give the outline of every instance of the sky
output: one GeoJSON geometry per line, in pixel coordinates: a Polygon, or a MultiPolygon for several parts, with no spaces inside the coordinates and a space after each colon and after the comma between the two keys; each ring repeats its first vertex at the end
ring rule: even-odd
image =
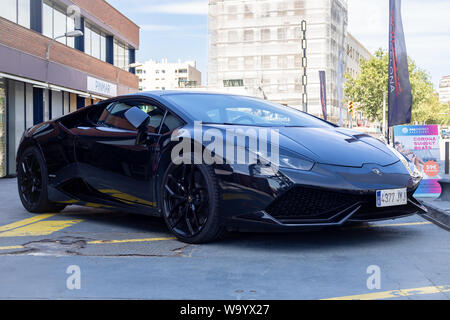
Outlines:
{"type": "MultiPolygon", "coordinates": [[[[140,48],[137,54],[137,59],[140,63],[150,59],[159,60],[164,57],[175,63],[178,59],[185,60],[196,60],[198,69],[202,72],[203,81],[206,80],[208,49],[208,0],[106,0],[141,27],[140,42],[140,48]]],[[[450,75],[450,0],[402,0],[402,11],[407,50],[410,57],[423,69],[430,75],[434,85],[438,87],[440,78],[445,75],[450,75]]],[[[348,0],[348,15],[349,21],[348,30],[365,46],[372,52],[381,47],[386,49],[388,45],[388,0],[348,0]]]]}

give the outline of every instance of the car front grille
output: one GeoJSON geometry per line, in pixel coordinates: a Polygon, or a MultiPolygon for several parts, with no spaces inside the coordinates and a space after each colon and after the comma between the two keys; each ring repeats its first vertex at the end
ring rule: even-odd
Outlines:
{"type": "MultiPolygon", "coordinates": [[[[412,214],[418,211],[417,206],[410,203],[406,205],[386,208],[377,208],[375,192],[368,194],[359,194],[348,192],[339,192],[300,186],[295,186],[278,197],[264,210],[273,217],[281,221],[306,220],[326,220],[335,216],[341,212],[354,206],[360,205],[360,207],[350,219],[356,219],[367,220],[385,217],[391,217],[412,214]]],[[[412,199],[412,192],[407,197],[412,199]]]]}
{"type": "Polygon", "coordinates": [[[367,201],[367,196],[363,196],[357,195],[317,189],[295,186],[280,196],[266,208],[266,212],[276,218],[283,218],[290,219],[295,218],[299,219],[306,218],[320,218],[334,215],[339,211],[347,208],[361,201],[367,201]]]}

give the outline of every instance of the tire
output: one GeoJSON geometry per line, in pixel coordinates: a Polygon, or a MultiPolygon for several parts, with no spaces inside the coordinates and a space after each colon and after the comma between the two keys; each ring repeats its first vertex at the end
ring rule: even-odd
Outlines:
{"type": "Polygon", "coordinates": [[[48,183],[48,171],[43,157],[39,149],[33,146],[26,149],[24,151],[20,156],[18,161],[17,174],[18,190],[20,199],[25,209],[32,213],[57,213],[63,210],[67,205],[52,202],[48,200],[48,191],[47,187],[48,183]]]}
{"type": "Polygon", "coordinates": [[[160,195],[160,201],[164,219],[168,228],[180,241],[192,244],[198,244],[211,242],[219,240],[225,233],[225,228],[219,212],[219,189],[216,177],[214,171],[210,166],[203,165],[181,165],[177,166],[172,163],[170,163],[163,177],[160,195]],[[184,179],[180,179],[179,175],[180,171],[184,179]],[[192,180],[194,182],[189,185],[192,180]]]}

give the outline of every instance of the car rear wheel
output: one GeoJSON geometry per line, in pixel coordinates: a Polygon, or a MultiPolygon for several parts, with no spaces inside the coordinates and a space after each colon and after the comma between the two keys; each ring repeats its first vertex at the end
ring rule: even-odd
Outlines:
{"type": "Polygon", "coordinates": [[[18,162],[17,174],[18,188],[20,199],[25,209],[30,212],[35,213],[52,213],[62,211],[66,206],[62,204],[54,203],[49,201],[47,189],[48,177],[47,169],[41,152],[35,147],[28,147],[21,155],[18,162]]]}
{"type": "Polygon", "coordinates": [[[181,241],[194,244],[211,242],[219,239],[224,234],[225,230],[219,214],[219,191],[216,177],[212,168],[204,165],[190,165],[184,164],[176,166],[172,162],[167,169],[163,179],[161,198],[163,214],[166,223],[170,231],[181,241]]]}

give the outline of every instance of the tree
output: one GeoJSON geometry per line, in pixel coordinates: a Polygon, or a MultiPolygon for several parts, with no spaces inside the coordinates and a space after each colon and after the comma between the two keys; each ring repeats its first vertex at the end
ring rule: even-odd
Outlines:
{"type": "MultiPolygon", "coordinates": [[[[361,72],[358,77],[354,78],[347,74],[346,77],[345,92],[347,101],[359,102],[359,109],[364,112],[369,119],[381,121],[383,117],[383,94],[387,92],[389,55],[380,48],[371,59],[361,63],[361,72]]],[[[448,105],[442,105],[433,87],[432,83],[428,74],[417,66],[413,60],[409,59],[409,69],[411,86],[413,99],[412,114],[412,123],[429,124],[450,124],[450,111],[448,105]]]]}

